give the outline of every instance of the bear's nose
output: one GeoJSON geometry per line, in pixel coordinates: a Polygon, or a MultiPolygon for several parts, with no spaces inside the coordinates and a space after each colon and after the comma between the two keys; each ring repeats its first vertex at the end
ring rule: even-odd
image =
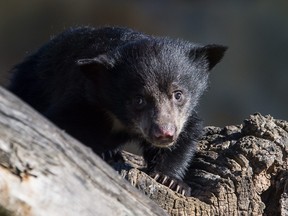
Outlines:
{"type": "Polygon", "coordinates": [[[152,129],[152,135],[156,140],[163,141],[173,141],[175,136],[176,129],[174,125],[170,124],[166,124],[168,125],[154,125],[152,129]]]}

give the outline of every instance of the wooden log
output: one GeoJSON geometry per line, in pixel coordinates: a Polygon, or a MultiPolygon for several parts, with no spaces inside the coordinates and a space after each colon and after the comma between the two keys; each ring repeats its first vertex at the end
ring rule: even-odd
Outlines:
{"type": "Polygon", "coordinates": [[[12,215],[54,215],[64,216],[69,215],[120,215],[141,215],[145,216],[150,215],[166,215],[166,213],[150,200],[125,181],[110,167],[90,150],[56,127],[46,119],[5,90],[0,87],[0,206],[2,206],[1,214],[4,214],[4,208],[10,211],[12,215]]]}
{"type": "MultiPolygon", "coordinates": [[[[144,174],[134,169],[124,175],[130,182],[146,194],[163,208],[167,210],[170,215],[281,215],[286,216],[288,212],[288,122],[274,119],[270,116],[263,116],[259,114],[254,114],[241,125],[237,126],[228,126],[223,128],[213,127],[206,127],[204,138],[200,141],[196,155],[190,167],[186,181],[192,188],[192,197],[187,198],[168,189],[156,183],[144,174]]],[[[140,160],[128,155],[127,160],[133,163],[140,160]]]]}

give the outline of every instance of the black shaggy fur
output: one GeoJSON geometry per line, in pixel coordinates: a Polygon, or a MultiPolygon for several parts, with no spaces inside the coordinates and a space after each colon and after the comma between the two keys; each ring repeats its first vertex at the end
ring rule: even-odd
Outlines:
{"type": "Polygon", "coordinates": [[[27,58],[13,69],[14,75],[10,86],[10,90],[52,121],[91,148],[99,155],[104,155],[113,152],[119,155],[119,150],[122,145],[128,142],[138,142],[142,148],[144,157],[147,163],[147,172],[160,182],[184,194],[189,195],[189,188],[181,181],[192,158],[195,150],[195,143],[201,134],[202,128],[201,122],[197,116],[195,109],[200,97],[206,88],[209,72],[223,57],[226,47],[218,45],[201,46],[186,41],[146,35],[127,28],[119,28],[107,27],[101,28],[81,27],[68,30],[52,39],[35,53],[27,58]]]}

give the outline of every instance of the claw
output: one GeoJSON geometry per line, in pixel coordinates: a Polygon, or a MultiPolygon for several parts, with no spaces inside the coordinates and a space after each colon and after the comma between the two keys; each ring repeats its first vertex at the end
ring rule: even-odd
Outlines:
{"type": "Polygon", "coordinates": [[[167,187],[172,188],[170,187],[174,184],[174,180],[171,180],[169,186],[167,187]]]}
{"type": "Polygon", "coordinates": [[[162,182],[163,185],[165,182],[166,182],[168,177],[166,176],[165,176],[162,182]]]}
{"type": "Polygon", "coordinates": [[[180,186],[178,185],[177,184],[176,190],[177,194],[180,189],[180,186]]]}
{"type": "Polygon", "coordinates": [[[159,174],[156,174],[154,177],[155,180],[157,181],[160,176],[159,174]]]}
{"type": "Polygon", "coordinates": [[[186,191],[183,189],[181,193],[183,195],[185,195],[186,191]]]}

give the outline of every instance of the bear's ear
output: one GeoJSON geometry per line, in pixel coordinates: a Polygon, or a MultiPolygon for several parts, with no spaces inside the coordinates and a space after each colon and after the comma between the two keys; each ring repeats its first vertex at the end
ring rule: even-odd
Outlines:
{"type": "Polygon", "coordinates": [[[98,78],[99,78],[99,76],[114,67],[115,61],[110,57],[104,54],[103,54],[94,58],[80,59],[76,61],[76,64],[87,78],[94,80],[98,78]]]}
{"type": "Polygon", "coordinates": [[[220,62],[220,61],[223,57],[225,52],[228,48],[228,47],[220,45],[212,44],[211,45],[207,45],[203,47],[201,47],[191,50],[190,54],[190,58],[193,58],[193,61],[197,61],[198,60],[203,61],[207,61],[204,63],[208,64],[208,70],[210,71],[216,64],[220,62]]]}

